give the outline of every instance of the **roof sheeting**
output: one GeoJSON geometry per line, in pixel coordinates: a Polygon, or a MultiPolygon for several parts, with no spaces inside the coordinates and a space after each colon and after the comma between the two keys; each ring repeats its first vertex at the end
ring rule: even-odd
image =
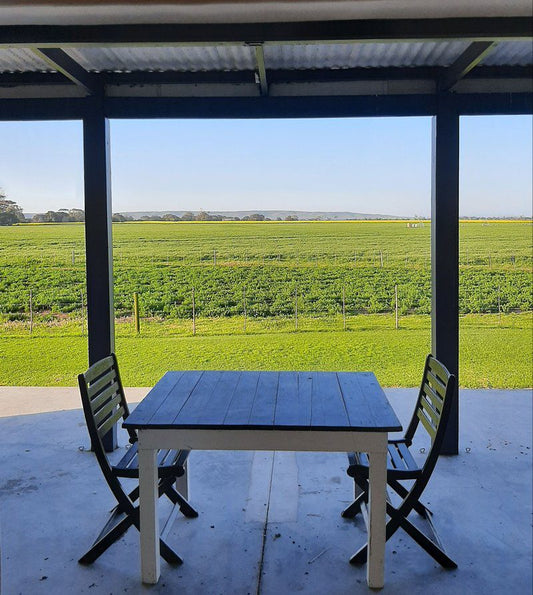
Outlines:
{"type": "Polygon", "coordinates": [[[500,42],[495,48],[481,63],[487,66],[527,66],[533,64],[533,43],[530,39],[529,41],[512,41],[500,42]]]}
{"type": "MultiPolygon", "coordinates": [[[[265,66],[267,70],[299,70],[397,67],[445,67],[451,65],[469,45],[467,41],[443,42],[311,44],[264,45],[265,66]]],[[[139,71],[152,72],[165,71],[188,72],[256,70],[255,47],[246,45],[225,45],[221,46],[145,47],[110,47],[66,48],[65,51],[85,69],[92,72],[130,72],[139,71]]],[[[501,42],[481,63],[490,66],[524,66],[533,64],[533,48],[530,41],[501,42]]],[[[0,72],[52,72],[53,68],[27,48],[0,48],[0,72]]]]}

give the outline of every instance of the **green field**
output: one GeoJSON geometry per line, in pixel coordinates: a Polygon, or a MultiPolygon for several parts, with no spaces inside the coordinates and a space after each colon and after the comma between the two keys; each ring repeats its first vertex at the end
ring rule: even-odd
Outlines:
{"type": "MultiPolygon", "coordinates": [[[[411,386],[417,383],[421,363],[430,346],[430,225],[426,222],[410,228],[403,222],[191,223],[122,223],[113,226],[117,351],[121,359],[126,385],[152,385],[166,368],[377,369],[380,381],[387,386],[411,386]],[[134,291],[140,295],[141,335],[136,337],[131,317],[134,291]],[[398,293],[399,330],[395,328],[395,285],[398,293]],[[195,298],[195,337],[192,333],[192,290],[195,298]]],[[[86,365],[84,258],[83,225],[79,224],[0,226],[0,384],[73,385],[76,373],[86,365]]],[[[460,222],[461,385],[471,387],[531,387],[532,229],[530,222],[460,222]]]]}

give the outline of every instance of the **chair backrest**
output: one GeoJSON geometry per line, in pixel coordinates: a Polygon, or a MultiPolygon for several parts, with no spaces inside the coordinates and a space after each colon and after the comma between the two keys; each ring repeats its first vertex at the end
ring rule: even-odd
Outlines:
{"type": "MultiPolygon", "coordinates": [[[[118,422],[127,418],[129,414],[128,406],[126,401],[115,354],[111,354],[92,365],[85,373],[78,375],[78,382],[86,421],[94,452],[101,449],[104,453],[102,439],[118,422]]],[[[131,444],[136,441],[137,437],[134,431],[129,431],[131,444]]]]}
{"type": "MultiPolygon", "coordinates": [[[[117,499],[123,510],[129,510],[133,508],[133,504],[122,488],[120,482],[114,474],[103,445],[102,439],[104,435],[112,429],[115,424],[128,417],[129,411],[125,397],[115,354],[111,354],[92,365],[85,373],[78,375],[78,380],[85,418],[93,450],[107,483],[117,499]]],[[[134,430],[128,430],[131,443],[137,442],[137,437],[134,430]]]]}
{"type": "Polygon", "coordinates": [[[432,449],[439,451],[441,446],[449,416],[452,397],[455,387],[455,376],[450,373],[445,366],[431,355],[427,355],[423,376],[416,405],[412,418],[405,434],[405,440],[410,444],[417,430],[422,427],[427,433],[431,440],[432,449]]]}

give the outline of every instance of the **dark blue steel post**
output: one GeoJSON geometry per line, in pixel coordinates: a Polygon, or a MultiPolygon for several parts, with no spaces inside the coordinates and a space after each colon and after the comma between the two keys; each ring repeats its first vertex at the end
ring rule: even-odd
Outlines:
{"type": "MultiPolygon", "coordinates": [[[[432,326],[432,353],[438,359],[458,378],[459,361],[459,156],[459,115],[450,96],[443,94],[438,99],[437,114],[433,119],[432,156],[431,244],[432,326]]],[[[458,383],[457,381],[446,433],[441,454],[458,454],[459,410],[458,383]]]]}
{"type": "MultiPolygon", "coordinates": [[[[114,320],[113,291],[111,206],[109,136],[109,124],[104,115],[102,98],[87,99],[88,108],[83,118],[84,179],[85,201],[86,280],[87,286],[88,342],[89,366],[114,351],[114,320]]],[[[111,451],[117,447],[117,431],[115,426],[103,439],[105,449],[111,451]]]]}

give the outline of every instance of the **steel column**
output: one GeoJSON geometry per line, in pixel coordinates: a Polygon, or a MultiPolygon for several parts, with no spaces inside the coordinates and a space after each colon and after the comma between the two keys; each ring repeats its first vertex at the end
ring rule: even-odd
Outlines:
{"type": "MultiPolygon", "coordinates": [[[[83,118],[84,175],[85,203],[86,267],[88,328],[88,348],[90,365],[114,351],[114,319],[113,292],[111,206],[109,124],[104,115],[102,99],[99,98],[89,104],[89,108],[83,118]]],[[[104,437],[104,446],[108,451],[117,447],[117,433],[116,427],[104,437]]]]}
{"type": "MultiPolygon", "coordinates": [[[[431,246],[432,324],[432,352],[457,378],[459,366],[459,300],[458,296],[459,278],[459,115],[451,98],[443,94],[439,99],[437,106],[437,115],[433,117],[432,154],[431,246]]],[[[447,429],[441,454],[458,454],[459,411],[457,382],[447,429]]]]}

